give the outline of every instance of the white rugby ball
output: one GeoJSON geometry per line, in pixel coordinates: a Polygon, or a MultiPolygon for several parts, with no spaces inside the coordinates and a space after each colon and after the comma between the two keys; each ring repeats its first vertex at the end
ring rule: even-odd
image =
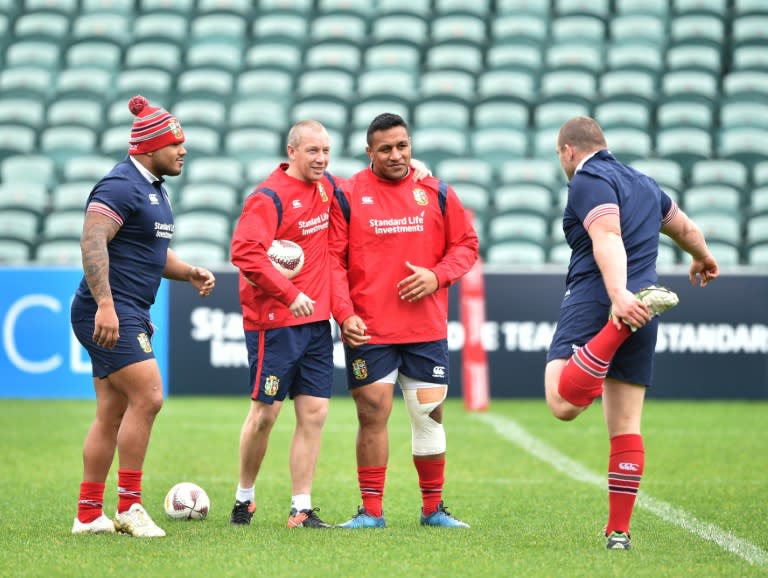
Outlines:
{"type": "Polygon", "coordinates": [[[182,482],[173,486],[168,492],[164,501],[164,508],[167,515],[171,518],[177,519],[198,520],[204,519],[208,514],[210,507],[210,500],[206,492],[199,486],[190,482],[182,482]]]}
{"type": "Polygon", "coordinates": [[[292,241],[275,239],[267,253],[267,254],[272,263],[286,278],[291,279],[297,275],[302,269],[304,262],[304,252],[300,245],[292,241]]]}

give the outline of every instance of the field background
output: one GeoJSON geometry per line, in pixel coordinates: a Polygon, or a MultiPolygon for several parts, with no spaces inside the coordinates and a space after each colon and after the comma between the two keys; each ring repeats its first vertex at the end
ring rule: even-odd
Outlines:
{"type": "MultiPolygon", "coordinates": [[[[447,401],[448,469],[444,498],[449,509],[473,527],[468,532],[421,528],[418,523],[420,497],[410,455],[410,434],[405,410],[398,398],[390,425],[390,459],[385,498],[386,530],[361,531],[285,529],[290,500],[287,454],[293,425],[293,406],[287,403],[273,433],[270,448],[256,487],[258,508],[251,527],[233,528],[227,523],[237,481],[237,443],[248,400],[228,398],[169,398],[157,419],[145,467],[144,504],[169,536],[159,540],[141,540],[123,536],[71,536],[81,472],[81,446],[95,408],[94,401],[0,401],[0,576],[343,576],[684,576],[768,576],[768,479],[766,475],[768,403],[647,401],[644,426],[647,456],[642,506],[633,518],[633,551],[608,552],[599,533],[606,519],[607,499],[604,486],[607,443],[599,404],[570,424],[551,419],[543,400],[494,400],[488,413],[466,413],[458,399],[447,401]],[[208,519],[201,522],[170,521],[162,512],[163,495],[174,483],[185,480],[197,482],[208,491],[213,505],[208,519]]],[[[312,499],[324,520],[338,524],[353,515],[359,502],[354,461],[355,415],[351,399],[342,397],[332,400],[312,499]]],[[[106,484],[105,511],[115,511],[115,466],[106,484]]]]}

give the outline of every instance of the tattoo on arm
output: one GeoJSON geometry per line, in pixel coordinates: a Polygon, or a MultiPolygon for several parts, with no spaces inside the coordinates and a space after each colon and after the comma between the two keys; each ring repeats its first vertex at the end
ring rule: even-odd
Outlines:
{"type": "Polygon", "coordinates": [[[121,226],[111,218],[89,211],[86,215],[81,240],[81,248],[83,268],[86,281],[95,300],[98,304],[102,299],[112,297],[111,289],[109,281],[109,259],[107,246],[121,226]]]}

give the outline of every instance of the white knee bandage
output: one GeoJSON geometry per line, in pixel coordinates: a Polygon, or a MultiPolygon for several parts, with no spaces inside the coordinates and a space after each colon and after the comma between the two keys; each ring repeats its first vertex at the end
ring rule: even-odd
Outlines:
{"type": "Polygon", "coordinates": [[[430,417],[431,412],[440,405],[445,398],[447,391],[446,386],[441,386],[444,394],[440,400],[423,404],[418,401],[418,389],[403,389],[402,393],[411,418],[412,440],[412,454],[418,456],[438,455],[446,451],[446,438],[443,426],[430,417]]]}

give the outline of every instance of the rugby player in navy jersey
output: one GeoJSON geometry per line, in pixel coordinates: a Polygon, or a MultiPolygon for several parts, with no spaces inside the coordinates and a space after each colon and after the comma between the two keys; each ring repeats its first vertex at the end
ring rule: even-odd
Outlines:
{"type": "Polygon", "coordinates": [[[565,237],[572,250],[558,324],[548,352],[545,379],[546,402],[555,417],[566,421],[574,419],[601,395],[610,448],[608,467],[609,513],[604,532],[608,549],[630,549],[630,520],[645,464],[641,417],[646,388],[651,384],[659,314],[678,304],[677,294],[657,285],[656,261],[661,231],[692,257],[689,273],[691,283],[705,286],[719,275],[719,268],[700,230],[653,179],[620,162],[610,153],[602,130],[592,118],[580,116],[567,121],[559,131],[555,148],[568,182],[568,197],[563,219],[565,237]]]}
{"type": "Polygon", "coordinates": [[[162,537],[166,533],[155,524],[142,505],[142,470],[154,420],[163,403],[163,384],[151,342],[153,329],[149,313],[162,278],[188,282],[205,298],[214,289],[215,279],[211,271],[184,263],[169,247],[173,234],[173,215],[162,177],[179,175],[185,162],[184,134],[178,120],[163,108],[151,106],[143,96],[130,99],[129,108],[136,117],[132,127],[127,158],[120,162],[96,184],[87,199],[81,245],[84,275],[71,305],[71,321],[75,335],[90,355],[96,400],[96,414],[85,440],[83,454],[84,470],[77,515],[72,530],[73,534],[121,532],[139,537],[162,537]],[[118,497],[116,518],[112,520],[102,512],[105,483],[116,450],[118,457],[118,497]]]}

